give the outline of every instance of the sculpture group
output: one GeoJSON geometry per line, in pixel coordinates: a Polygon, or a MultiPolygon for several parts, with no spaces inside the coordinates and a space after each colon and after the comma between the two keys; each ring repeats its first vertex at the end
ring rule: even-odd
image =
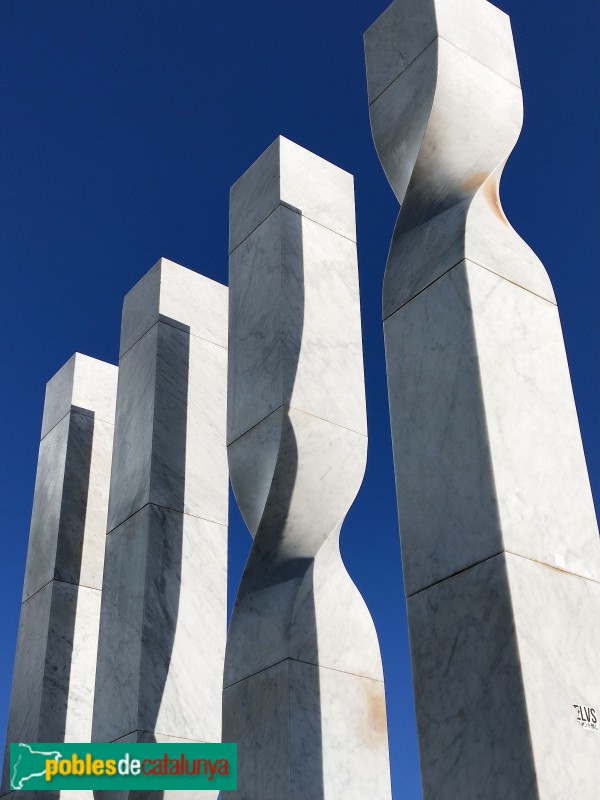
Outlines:
{"type": "MultiPolygon", "coordinates": [[[[339,554],[342,523],[361,485],[366,463],[367,435],[352,175],[280,136],[231,188],[228,288],[163,258],[124,298],[119,368],[76,353],[47,386],[7,741],[238,742],[240,800],[391,800],[383,669],[373,621],[339,554]],[[253,541],[226,636],[228,476],[253,541]]],[[[384,275],[383,312],[390,407],[424,799],[429,800],[563,800],[597,794],[600,739],[573,722],[572,707],[597,704],[600,657],[600,544],[554,294],[544,267],[503,216],[498,190],[501,172],[521,130],[522,98],[509,18],[485,0],[396,0],[365,34],[369,110],[377,154],[401,206],[384,275]]],[[[10,794],[6,749],[1,794],[10,794]]]]}

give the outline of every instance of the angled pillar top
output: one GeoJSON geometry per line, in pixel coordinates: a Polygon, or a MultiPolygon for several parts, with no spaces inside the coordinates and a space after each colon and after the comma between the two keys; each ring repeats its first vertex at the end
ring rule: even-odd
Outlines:
{"type": "Polygon", "coordinates": [[[352,175],[280,135],[272,144],[232,187],[230,197],[230,217],[229,250],[230,254],[248,236],[280,205],[289,206],[306,217],[354,241],[356,236],[354,201],[354,180],[352,175]]]}
{"type": "Polygon", "coordinates": [[[47,384],[41,434],[42,439],[74,406],[81,412],[93,412],[96,419],[114,424],[118,370],[116,366],[98,360],[80,353],[75,353],[47,384]]]}
{"type": "Polygon", "coordinates": [[[47,384],[39,459],[38,463],[23,597],[24,601],[53,579],[74,584],[81,582],[88,587],[101,588],[108,489],[117,388],[118,367],[76,352],[47,384]]]}
{"type": "Polygon", "coordinates": [[[124,355],[138,340],[160,320],[187,331],[194,335],[223,347],[227,347],[227,322],[226,318],[227,300],[227,287],[165,258],[161,258],[127,294],[124,301],[121,332],[120,357],[124,355]]]}
{"type": "Polygon", "coordinates": [[[365,48],[367,56],[367,79],[369,104],[373,103],[414,60],[439,37],[468,54],[515,85],[520,86],[518,67],[514,50],[510,20],[509,16],[486,0],[395,0],[365,33],[365,48]]]}
{"type": "Polygon", "coordinates": [[[369,113],[375,146],[389,182],[404,212],[397,223],[387,265],[383,296],[383,311],[385,320],[453,266],[466,258],[554,303],[552,285],[541,262],[524,242],[514,235],[501,206],[499,188],[503,167],[519,136],[523,121],[523,101],[509,16],[484,0],[396,0],[364,36],[369,90],[369,113]]]}

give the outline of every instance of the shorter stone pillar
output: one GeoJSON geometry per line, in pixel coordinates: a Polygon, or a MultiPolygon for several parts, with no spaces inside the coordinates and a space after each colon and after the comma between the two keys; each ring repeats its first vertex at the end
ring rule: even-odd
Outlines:
{"type": "MultiPolygon", "coordinates": [[[[166,259],[161,259],[126,296],[123,309],[119,379],[93,727],[93,741],[168,742],[217,742],[221,734],[221,688],[226,632],[226,595],[228,476],[225,440],[228,288],[166,259]]],[[[183,800],[185,793],[176,792],[177,800],[183,800]]]]}
{"type": "MultiPolygon", "coordinates": [[[[11,742],[34,742],[89,741],[91,736],[94,681],[100,611],[106,525],[118,370],[115,366],[76,353],[47,385],[23,595],[9,717],[2,783],[2,794],[10,792],[9,749],[11,742]]],[[[21,791],[13,794],[23,800],[34,793],[21,791]]],[[[81,792],[81,796],[92,797],[92,792],[81,792]]],[[[60,793],[47,793],[49,800],[60,793]]]]}

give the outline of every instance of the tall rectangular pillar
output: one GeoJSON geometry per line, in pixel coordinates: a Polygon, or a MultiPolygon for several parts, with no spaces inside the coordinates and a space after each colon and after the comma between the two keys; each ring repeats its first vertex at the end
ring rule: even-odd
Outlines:
{"type": "Polygon", "coordinates": [[[241,511],[254,540],[236,598],[229,629],[224,674],[224,737],[238,743],[238,790],[229,794],[239,800],[390,800],[391,794],[383,670],[376,631],[366,604],[344,567],[339,550],[340,527],[362,483],[368,452],[356,242],[353,175],[280,136],[232,187],[230,211],[230,351],[228,421],[228,453],[232,484],[241,511]]]}
{"type": "Polygon", "coordinates": [[[543,264],[509,224],[500,202],[499,185],[504,165],[519,137],[523,116],[522,94],[509,17],[486,0],[396,0],[365,34],[371,124],[378,154],[401,207],[389,253],[383,291],[383,311],[391,422],[423,784],[424,800],[565,800],[600,797],[600,542],[555,296],[543,264]]]}
{"type": "Polygon", "coordinates": [[[227,346],[227,287],[162,258],[126,296],[123,310],[115,435],[93,726],[93,741],[169,742],[221,740],[221,689],[226,630],[226,589],[228,474],[225,441],[227,346]]]}
{"type": "MultiPolygon", "coordinates": [[[[91,736],[94,681],[99,621],[117,381],[117,367],[77,353],[64,366],[47,385],[16,656],[2,782],[2,795],[10,791],[9,748],[11,742],[36,742],[89,741],[91,736]]],[[[29,795],[24,784],[17,797],[25,798],[29,795]]]]}

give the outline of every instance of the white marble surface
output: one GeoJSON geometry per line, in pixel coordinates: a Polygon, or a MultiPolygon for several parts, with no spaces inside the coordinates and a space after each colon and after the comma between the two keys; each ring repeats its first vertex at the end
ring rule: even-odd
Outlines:
{"type": "Polygon", "coordinates": [[[23,604],[20,623],[10,708],[2,787],[3,793],[8,787],[9,743],[21,741],[34,742],[89,741],[91,733],[93,689],[100,608],[100,591],[59,581],[53,580],[23,604]]]}
{"type": "Polygon", "coordinates": [[[94,712],[93,740],[111,741],[141,730],[148,737],[164,736],[196,741],[219,741],[221,728],[221,692],[226,629],[226,585],[228,472],[225,442],[227,351],[227,288],[163,258],[127,295],[124,306],[122,340],[103,595],[94,712]]]}
{"type": "Polygon", "coordinates": [[[288,405],[366,435],[366,420],[357,270],[356,244],[280,205],[230,256],[231,307],[230,337],[236,341],[240,355],[229,366],[228,442],[232,442],[281,405],[288,405]],[[256,378],[250,383],[248,375],[256,378]]]}
{"type": "Polygon", "coordinates": [[[415,60],[370,108],[371,122],[377,149],[388,178],[403,208],[395,229],[384,284],[384,319],[466,257],[553,302],[554,296],[550,281],[540,261],[516,234],[504,216],[499,198],[498,186],[503,166],[518,137],[522,122],[522,100],[519,88],[452,44],[440,39],[415,60]]]}
{"type": "Polygon", "coordinates": [[[124,301],[121,332],[120,357],[161,319],[194,335],[225,348],[227,347],[227,287],[165,258],[161,258],[127,294],[124,301]]]}
{"type": "Polygon", "coordinates": [[[600,549],[595,515],[556,306],[468,261],[454,269],[384,323],[391,407],[402,411],[392,415],[392,434],[396,454],[396,471],[404,573],[408,595],[505,549],[556,567],[555,553],[563,554],[565,570],[600,580],[600,549]]]}
{"type": "Polygon", "coordinates": [[[238,800],[284,800],[290,796],[290,766],[291,754],[289,680],[289,661],[285,660],[245,680],[223,688],[223,740],[238,742],[238,791],[229,793],[238,800]]]}
{"type": "MultiPolygon", "coordinates": [[[[48,583],[55,576],[57,541],[59,535],[67,448],[71,419],[70,415],[63,418],[42,440],[39,448],[30,532],[29,556],[26,563],[22,600],[24,601],[48,583]]],[[[85,437],[89,443],[89,435],[85,437]]]]}
{"type": "Polygon", "coordinates": [[[294,788],[292,797],[326,797],[359,800],[366,798],[391,798],[384,682],[364,678],[356,675],[293,661],[289,661],[290,688],[290,720],[292,751],[291,783],[294,788]],[[316,726],[319,706],[327,712],[320,717],[320,726],[316,726]],[[313,765],[315,770],[307,769],[307,764],[313,765]],[[321,759],[319,775],[319,754],[321,759]]]}
{"type": "Polygon", "coordinates": [[[156,356],[158,345],[159,324],[157,324],[123,355],[119,364],[118,404],[115,421],[115,441],[113,453],[107,531],[112,530],[149,501],[152,454],[153,425],[156,377],[156,356]]]}
{"type": "Polygon", "coordinates": [[[600,541],[558,312],[556,306],[484,270],[468,266],[468,279],[488,433],[505,550],[556,567],[556,554],[561,554],[566,571],[600,581],[600,541]]]}
{"type": "Polygon", "coordinates": [[[528,711],[534,760],[537,772],[540,797],[550,800],[561,800],[568,797],[593,797],[597,794],[600,777],[600,731],[585,730],[578,724],[575,704],[594,707],[599,724],[600,718],[600,583],[576,577],[536,562],[507,554],[508,576],[519,646],[519,653],[528,711]]]}
{"type": "Polygon", "coordinates": [[[343,233],[354,229],[352,177],[281,138],[233,186],[231,209],[230,299],[228,429],[228,457],[234,493],[254,540],[238,592],[229,629],[225,662],[223,737],[239,743],[239,798],[290,800],[297,797],[320,799],[343,797],[391,798],[382,668],[377,637],[369,612],[344,567],[339,552],[340,526],[360,487],[366,463],[367,439],[356,251],[354,240],[343,233]]]}
{"type": "Polygon", "coordinates": [[[256,528],[251,529],[256,545],[249,557],[234,609],[228,637],[225,686],[291,656],[334,667],[343,664],[357,674],[381,677],[379,650],[371,619],[357,590],[348,577],[339,556],[338,543],[340,519],[354,499],[362,481],[366,462],[367,437],[292,408],[276,412],[228,448],[234,492],[241,509],[254,513],[254,502],[262,506],[260,485],[269,480],[268,496],[256,528]],[[266,451],[266,464],[276,446],[277,459],[271,476],[261,476],[261,456],[266,451]],[[312,560],[323,597],[317,599],[312,560]],[[275,417],[279,420],[278,431],[274,426],[275,417]],[[269,434],[278,439],[268,442],[269,434]],[[260,430],[266,426],[266,437],[260,430]]]}
{"type": "Polygon", "coordinates": [[[572,704],[594,705],[600,653],[597,625],[600,579],[600,543],[554,293],[542,264],[506,221],[499,197],[500,175],[521,131],[522,102],[509,19],[484,0],[428,0],[413,17],[413,0],[397,0],[365,37],[369,79],[374,94],[370,107],[373,135],[382,165],[402,207],[392,239],[382,294],[392,435],[419,735],[424,800],[453,800],[591,797],[598,793],[600,739],[582,741],[572,704]],[[425,42],[433,24],[438,36],[407,65],[405,52],[425,42]]]}
{"type": "Polygon", "coordinates": [[[112,530],[146,503],[150,502],[227,525],[227,459],[223,443],[225,434],[227,351],[221,347],[163,322],[158,322],[121,359],[119,393],[116,424],[117,436],[113,462],[108,528],[112,530]]]}
{"type": "Polygon", "coordinates": [[[281,204],[289,206],[299,211],[303,216],[351,240],[356,242],[356,228],[354,210],[354,180],[352,175],[280,135],[275,141],[240,178],[231,189],[229,247],[230,254],[281,204]]]}
{"type": "Polygon", "coordinates": [[[303,581],[296,596],[291,624],[290,649],[291,658],[299,662],[316,665],[332,670],[383,682],[383,672],[377,635],[365,602],[345,569],[340,555],[338,535],[331,535],[316,555],[309,574],[303,581]],[[308,618],[314,619],[314,635],[305,623],[308,618]]]}
{"type": "Polygon", "coordinates": [[[10,786],[9,765],[9,746],[11,742],[24,742],[35,741],[39,727],[41,706],[44,683],[44,677],[53,583],[50,583],[22,606],[20,619],[7,729],[6,745],[3,757],[2,781],[0,789],[1,794],[8,792],[10,786]]]}
{"type": "Polygon", "coordinates": [[[468,53],[487,67],[516,85],[520,87],[519,73],[512,40],[510,17],[490,3],[479,0],[395,0],[365,33],[368,95],[370,104],[398,78],[423,51],[439,38],[468,53]]]}
{"type": "MultiPolygon", "coordinates": [[[[391,798],[387,741],[387,729],[384,686],[382,682],[291,660],[286,660],[225,689],[225,703],[232,715],[228,723],[238,736],[238,773],[244,778],[238,782],[238,791],[226,793],[240,800],[281,800],[285,798],[344,798],[362,800],[366,797],[391,798]],[[289,736],[280,736],[280,730],[289,729],[289,736]]],[[[224,739],[230,738],[225,726],[224,739]]]]}
{"type": "Polygon", "coordinates": [[[596,623],[600,609],[600,584],[506,553],[481,563],[408,599],[418,726],[421,761],[428,766],[423,772],[423,800],[474,800],[481,797],[514,800],[532,797],[557,800],[573,797],[594,797],[597,786],[600,734],[579,727],[574,703],[599,707],[597,671],[600,637],[596,623]]]}
{"type": "Polygon", "coordinates": [[[75,625],[73,630],[72,651],[69,680],[69,699],[67,704],[64,739],[67,742],[83,742],[91,740],[91,727],[94,693],[94,682],[96,667],[101,600],[101,591],[81,584],[77,591],[75,614],[75,625]]]}
{"type": "Polygon", "coordinates": [[[407,602],[423,791],[423,800],[475,800],[484,797],[490,800],[521,800],[538,797],[525,692],[522,679],[521,662],[506,568],[506,555],[500,554],[409,598],[407,602]]]}
{"type": "Polygon", "coordinates": [[[114,425],[116,394],[117,368],[113,365],[76,352],[69,360],[49,381],[46,388],[41,437],[43,439],[50,430],[71,411],[73,406],[77,407],[81,413],[92,412],[96,421],[102,421],[114,425]]]}
{"type": "Polygon", "coordinates": [[[222,668],[226,622],[226,527],[149,503],[107,536],[106,571],[96,686],[93,737],[95,741],[114,741],[136,730],[200,741],[220,741],[222,668]]]}
{"type": "Polygon", "coordinates": [[[516,55],[514,47],[510,17],[499,8],[490,3],[480,0],[435,0],[435,10],[437,18],[438,36],[467,53],[490,69],[517,86],[521,86],[516,55]]]}
{"type": "Polygon", "coordinates": [[[541,262],[515,233],[503,213],[499,197],[499,184],[504,164],[519,137],[523,112],[509,18],[484,0],[431,0],[414,13],[412,0],[397,0],[365,36],[368,73],[384,74],[396,57],[403,65],[396,77],[371,100],[370,115],[375,144],[384,170],[402,208],[393,237],[384,284],[383,310],[386,318],[466,257],[554,303],[553,289],[541,262]],[[404,65],[405,47],[412,48],[420,38],[429,40],[431,23],[439,26],[439,35],[404,65]]]}
{"type": "Polygon", "coordinates": [[[65,417],[42,439],[40,446],[32,515],[29,550],[24,585],[23,600],[30,596],[51,580],[55,579],[101,589],[113,435],[114,424],[95,420],[93,416],[73,411],[65,417]]]}
{"type": "MultiPolygon", "coordinates": [[[[117,368],[76,353],[48,384],[38,465],[8,726],[6,758],[10,741],[87,741],[91,734],[93,689],[99,619],[116,391],[117,368]]],[[[6,761],[2,790],[9,788],[6,761]]]]}
{"type": "Polygon", "coordinates": [[[397,0],[388,7],[364,34],[368,96],[369,105],[373,103],[437,38],[438,32],[433,0],[397,0]]]}

